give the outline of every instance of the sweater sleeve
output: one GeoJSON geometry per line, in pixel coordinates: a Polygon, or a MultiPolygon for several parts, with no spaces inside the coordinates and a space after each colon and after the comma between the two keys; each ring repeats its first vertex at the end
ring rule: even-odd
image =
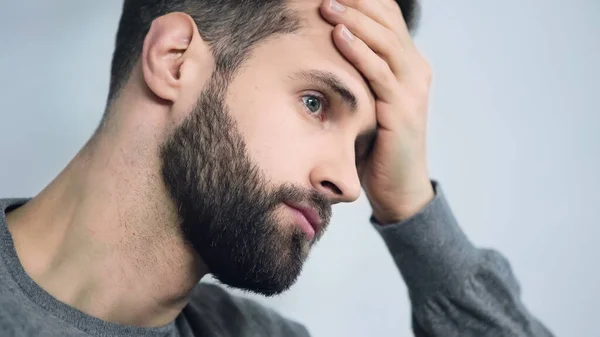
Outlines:
{"type": "Polygon", "coordinates": [[[548,337],[553,335],[526,309],[521,300],[519,284],[513,274],[507,260],[495,251],[476,248],[468,239],[458,225],[438,183],[432,180],[436,197],[416,215],[399,223],[380,226],[372,216],[371,221],[384,240],[409,290],[413,316],[413,330],[416,337],[429,336],[492,337],[515,336],[548,337]]]}

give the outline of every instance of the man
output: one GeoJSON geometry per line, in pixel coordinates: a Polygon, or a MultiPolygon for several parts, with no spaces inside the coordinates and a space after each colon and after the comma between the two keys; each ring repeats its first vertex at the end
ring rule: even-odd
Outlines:
{"type": "Polygon", "coordinates": [[[33,199],[0,200],[0,336],[309,336],[307,329],[249,300],[235,297],[215,285],[197,284],[209,272],[226,285],[266,295],[280,294],[294,284],[310,251],[328,226],[332,204],[355,201],[363,187],[374,211],[371,220],[389,248],[410,290],[416,336],[552,336],[521,304],[518,286],[506,261],[498,253],[476,249],[460,231],[438,184],[429,180],[425,156],[425,135],[430,69],[413,44],[409,33],[416,23],[417,5],[412,1],[230,0],[126,0],[117,36],[107,108],[98,131],[58,177],[33,199]]]}

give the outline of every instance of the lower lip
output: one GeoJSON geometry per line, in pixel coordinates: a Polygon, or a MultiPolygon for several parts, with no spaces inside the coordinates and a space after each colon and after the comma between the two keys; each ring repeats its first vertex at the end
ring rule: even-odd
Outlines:
{"type": "Polygon", "coordinates": [[[300,227],[306,235],[307,239],[311,242],[314,238],[316,233],[313,227],[306,217],[304,215],[302,212],[295,208],[290,206],[291,211],[292,210],[294,217],[294,223],[300,227]]]}

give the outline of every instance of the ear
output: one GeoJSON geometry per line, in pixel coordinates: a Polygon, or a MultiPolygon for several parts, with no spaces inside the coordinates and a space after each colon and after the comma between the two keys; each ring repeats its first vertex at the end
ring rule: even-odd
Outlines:
{"type": "Polygon", "coordinates": [[[143,77],[150,90],[161,99],[174,103],[180,95],[182,90],[181,71],[185,63],[193,61],[194,51],[192,47],[197,40],[201,40],[194,20],[188,15],[184,13],[169,13],[153,21],[145,39],[141,58],[143,77]]]}

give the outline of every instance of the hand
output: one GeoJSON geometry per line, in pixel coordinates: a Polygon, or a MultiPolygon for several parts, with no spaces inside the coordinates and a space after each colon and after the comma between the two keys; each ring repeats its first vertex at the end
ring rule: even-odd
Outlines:
{"type": "Polygon", "coordinates": [[[397,222],[413,216],[435,197],[429,177],[426,161],[426,126],[431,74],[430,66],[414,45],[399,7],[394,0],[339,0],[337,5],[329,0],[324,0],[321,8],[322,16],[334,26],[333,39],[338,49],[363,75],[368,81],[376,97],[376,110],[378,125],[377,137],[372,151],[365,164],[359,171],[361,183],[372,206],[375,219],[381,224],[397,222]]]}

